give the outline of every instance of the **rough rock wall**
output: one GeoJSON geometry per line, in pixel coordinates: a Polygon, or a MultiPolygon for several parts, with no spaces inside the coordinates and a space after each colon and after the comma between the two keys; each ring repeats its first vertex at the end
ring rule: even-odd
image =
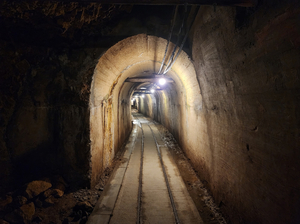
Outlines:
{"type": "Polygon", "coordinates": [[[300,54],[300,34],[299,5],[266,1],[255,9],[248,9],[217,7],[215,12],[213,7],[201,7],[194,27],[193,46],[193,58],[203,98],[204,113],[206,122],[206,130],[200,128],[199,135],[207,135],[207,141],[199,142],[199,149],[203,153],[199,158],[186,151],[202,179],[206,180],[217,202],[233,223],[300,223],[300,162],[300,140],[299,136],[300,120],[300,66],[299,62],[300,54]]]}
{"type": "Polygon", "coordinates": [[[0,193],[20,184],[50,173],[61,173],[75,185],[88,185],[90,165],[89,126],[89,97],[90,85],[97,59],[102,55],[105,50],[121,38],[101,38],[110,34],[111,30],[108,25],[113,16],[117,19],[111,23],[115,28],[118,15],[131,7],[119,7],[112,5],[103,6],[99,3],[92,3],[88,4],[72,2],[71,3],[36,1],[32,2],[24,1],[12,2],[3,0],[0,4],[0,67],[0,176],[0,193]]]}
{"type": "Polygon", "coordinates": [[[0,130],[1,186],[0,193],[19,184],[53,173],[63,174],[70,181],[75,181],[80,185],[87,184],[89,167],[89,92],[91,79],[96,62],[95,54],[98,58],[103,49],[79,49],[75,50],[65,49],[59,49],[7,42],[3,41],[1,45],[1,58],[2,68],[0,77],[1,81],[0,93],[1,126],[0,130]]]}

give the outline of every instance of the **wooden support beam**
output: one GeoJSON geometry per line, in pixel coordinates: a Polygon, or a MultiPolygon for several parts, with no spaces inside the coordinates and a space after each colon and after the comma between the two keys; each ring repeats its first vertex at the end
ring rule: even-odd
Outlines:
{"type": "Polygon", "coordinates": [[[256,6],[257,2],[257,0],[54,0],[52,1],[69,2],[92,2],[104,4],[112,4],[133,5],[182,5],[186,4],[191,5],[204,5],[235,6],[248,7],[252,7],[256,6]]]}

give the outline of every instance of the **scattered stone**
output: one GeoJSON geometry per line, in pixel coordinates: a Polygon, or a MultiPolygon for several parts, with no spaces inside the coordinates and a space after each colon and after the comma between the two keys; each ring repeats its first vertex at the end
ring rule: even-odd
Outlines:
{"type": "Polygon", "coordinates": [[[64,194],[64,192],[58,189],[50,189],[46,190],[43,194],[44,198],[49,198],[50,196],[54,196],[56,198],[61,198],[64,194]]]}
{"type": "Polygon", "coordinates": [[[82,216],[82,211],[80,210],[78,211],[77,211],[72,221],[73,222],[75,222],[79,221],[82,216]]]}
{"type": "Polygon", "coordinates": [[[53,189],[49,189],[47,190],[43,193],[43,195],[45,198],[49,198],[52,194],[53,196],[53,189]]]}
{"type": "Polygon", "coordinates": [[[24,218],[22,213],[20,209],[17,209],[5,215],[4,219],[10,223],[15,224],[24,223],[24,218]]]}
{"type": "Polygon", "coordinates": [[[59,191],[65,192],[66,187],[65,186],[65,185],[61,183],[56,183],[58,184],[55,184],[53,188],[56,189],[61,190],[59,191]]]}
{"type": "Polygon", "coordinates": [[[60,198],[64,195],[64,191],[63,191],[59,189],[53,189],[53,196],[56,198],[60,198]]]}
{"type": "Polygon", "coordinates": [[[99,188],[99,191],[103,191],[105,189],[103,188],[99,188]]]}
{"type": "Polygon", "coordinates": [[[52,187],[52,184],[46,181],[39,180],[37,181],[33,181],[28,184],[25,191],[25,195],[28,199],[32,199],[33,197],[37,196],[41,193],[52,187]]]}
{"type": "Polygon", "coordinates": [[[8,205],[12,203],[13,199],[11,196],[7,195],[4,197],[6,198],[0,199],[0,211],[1,211],[5,210],[8,205]]]}
{"type": "Polygon", "coordinates": [[[0,219],[0,224],[8,224],[10,223],[2,219],[0,219]]]}
{"type": "Polygon", "coordinates": [[[54,205],[54,198],[52,195],[50,196],[44,200],[43,206],[45,207],[49,207],[53,205],[54,205]]]}
{"type": "Polygon", "coordinates": [[[43,203],[38,197],[34,202],[35,206],[39,208],[42,208],[43,207],[43,203]]]}
{"type": "Polygon", "coordinates": [[[7,214],[4,219],[9,222],[13,224],[18,224],[23,223],[27,224],[31,223],[32,218],[35,213],[35,207],[33,202],[24,205],[17,209],[16,209],[12,212],[7,214]]]}
{"type": "Polygon", "coordinates": [[[43,219],[39,216],[37,216],[31,221],[38,223],[42,222],[43,219]]]}
{"type": "Polygon", "coordinates": [[[23,218],[25,222],[26,223],[30,223],[35,213],[35,207],[33,202],[32,202],[28,204],[26,204],[20,207],[20,209],[23,213],[23,218]]]}
{"type": "Polygon", "coordinates": [[[88,201],[84,201],[82,202],[78,202],[75,207],[74,206],[75,211],[79,210],[88,211],[86,212],[91,212],[93,211],[93,207],[88,201]]]}
{"type": "Polygon", "coordinates": [[[22,206],[22,205],[26,204],[27,200],[27,198],[23,196],[17,196],[14,200],[15,206],[18,207],[22,206]]]}
{"type": "Polygon", "coordinates": [[[83,211],[82,214],[83,218],[84,216],[88,217],[89,215],[89,214],[87,211],[83,211]]]}
{"type": "Polygon", "coordinates": [[[87,217],[85,216],[80,220],[79,224],[85,224],[87,221],[87,217]]]}

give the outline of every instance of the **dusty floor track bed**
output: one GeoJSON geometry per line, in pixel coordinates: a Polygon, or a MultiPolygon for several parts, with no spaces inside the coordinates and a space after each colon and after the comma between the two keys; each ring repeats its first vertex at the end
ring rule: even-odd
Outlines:
{"type": "Polygon", "coordinates": [[[120,164],[115,169],[105,189],[88,220],[88,224],[101,223],[175,223],[226,223],[224,219],[219,212],[219,208],[214,204],[212,199],[178,146],[170,133],[161,125],[137,112],[133,112],[134,123],[134,127],[128,142],[125,147],[124,154],[120,164]]]}

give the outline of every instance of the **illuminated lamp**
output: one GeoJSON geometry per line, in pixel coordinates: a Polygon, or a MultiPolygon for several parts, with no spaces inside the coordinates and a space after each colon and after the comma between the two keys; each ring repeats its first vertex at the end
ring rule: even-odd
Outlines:
{"type": "Polygon", "coordinates": [[[164,85],[166,83],[166,79],[164,78],[160,78],[159,80],[159,84],[162,85],[164,85]]]}

